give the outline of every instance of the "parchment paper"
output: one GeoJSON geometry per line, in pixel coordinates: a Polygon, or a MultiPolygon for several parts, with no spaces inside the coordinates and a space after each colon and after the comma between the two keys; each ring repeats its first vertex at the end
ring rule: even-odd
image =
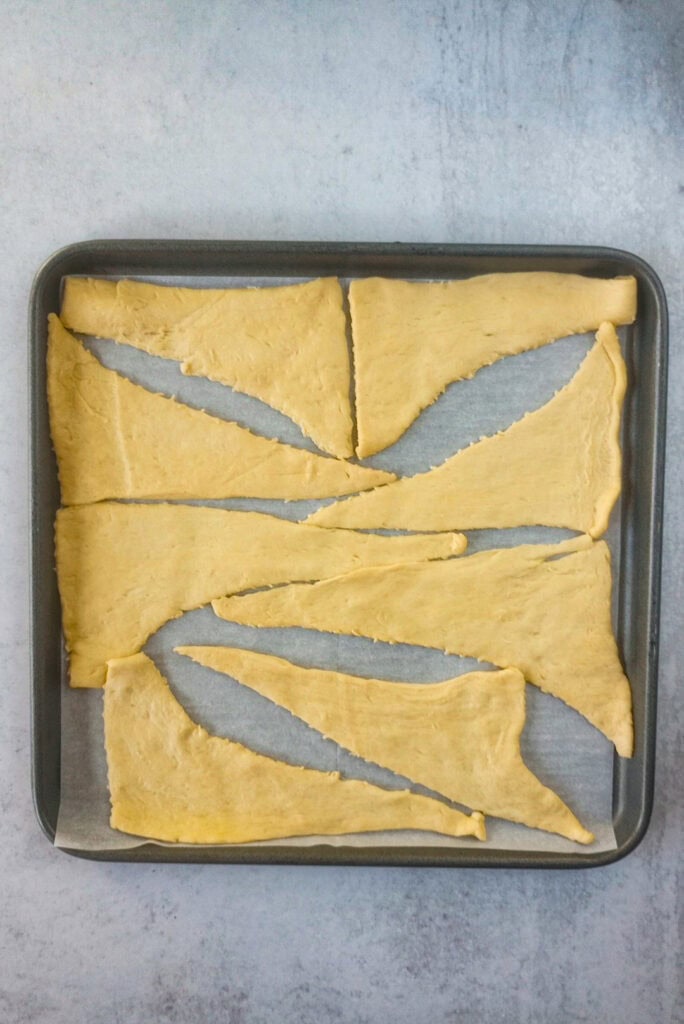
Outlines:
{"type": "MultiPolygon", "coordinates": [[[[237,740],[257,751],[288,761],[385,786],[430,792],[389,771],[352,756],[285,711],[235,681],[173,653],[173,647],[183,644],[220,644],[242,646],[288,658],[297,663],[393,680],[429,683],[483,667],[482,663],[429,650],[296,629],[259,629],[223,622],[208,607],[188,613],[161,628],[144,646],[191,717],[213,733],[237,740]]],[[[507,358],[479,372],[472,380],[455,383],[420,417],[397,444],[363,463],[409,475],[425,471],[481,436],[498,431],[545,402],[571,378],[592,342],[592,335],[564,339],[538,350],[507,358]]],[[[563,838],[487,817],[488,849],[590,853],[616,848],[612,819],[613,747],[597,730],[564,704],[530,685],[526,687],[527,719],[522,741],[523,755],[529,767],[567,802],[597,841],[585,848],[563,838]]],[[[61,800],[55,844],[75,849],[110,850],[129,848],[148,841],[111,830],[103,737],[102,690],[73,690],[68,687],[65,657],[62,682],[61,800]]],[[[316,450],[293,422],[260,402],[206,380],[184,377],[176,364],[115,343],[84,338],[102,362],[143,385],[297,446],[316,450]]],[[[418,831],[283,840],[249,845],[446,846],[484,848],[476,839],[452,839],[418,831]]],[[[468,532],[469,553],[489,547],[559,540],[572,535],[569,531],[534,528],[499,531],[468,532]]],[[[218,507],[252,509],[299,521],[326,501],[286,502],[237,499],[207,503],[218,507]]],[[[207,279],[157,278],[149,280],[209,287],[288,283],[288,279],[207,279]]],[[[607,539],[611,547],[615,577],[619,570],[619,509],[615,509],[607,539]]]]}

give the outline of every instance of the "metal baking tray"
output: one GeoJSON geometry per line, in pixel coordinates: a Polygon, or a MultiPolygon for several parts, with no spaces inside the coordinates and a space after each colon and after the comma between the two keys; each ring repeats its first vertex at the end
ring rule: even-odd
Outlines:
{"type": "Polygon", "coordinates": [[[98,276],[172,275],[205,277],[236,276],[309,278],[323,275],[450,279],[496,272],[545,270],[599,276],[634,274],[638,281],[638,315],[625,346],[630,384],[624,411],[624,476],[621,506],[617,641],[633,689],[636,748],[632,760],[614,759],[613,821],[618,847],[610,852],[566,854],[489,849],[417,847],[274,846],[268,847],[171,847],[147,843],[134,849],[101,852],[66,850],[89,859],[146,862],[343,864],[484,867],[589,867],[612,863],[633,850],[646,833],[652,809],[654,775],[667,360],[667,306],[661,282],[652,268],[636,255],[614,249],[578,246],[517,246],[445,244],[285,243],[232,241],[106,240],[76,243],[58,251],[37,271],[30,298],[29,341],[31,464],[31,531],[32,771],[34,803],[40,825],[50,841],[54,841],[60,800],[60,690],[62,674],[61,616],[54,561],[53,524],[59,498],[56,464],[50,440],[46,396],[46,314],[59,309],[61,279],[70,274],[98,276]]]}

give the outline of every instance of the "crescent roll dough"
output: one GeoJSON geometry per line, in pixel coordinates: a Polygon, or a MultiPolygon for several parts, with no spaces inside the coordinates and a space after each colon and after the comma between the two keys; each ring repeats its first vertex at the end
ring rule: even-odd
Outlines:
{"type": "Polygon", "coordinates": [[[236,648],[188,646],[175,649],[200,664],[226,674],[278,704],[354,754],[388,768],[456,802],[492,815],[560,834],[577,842],[588,843],[594,838],[556,794],[541,783],[523,762],[519,741],[525,721],[525,681],[516,668],[495,672],[474,672],[439,683],[421,684],[382,681],[317,669],[307,669],[280,658],[236,648]]]}
{"type": "Polygon", "coordinates": [[[466,815],[434,799],[403,791],[389,791],[362,781],[340,779],[339,773],[327,773],[279,762],[228,739],[213,736],[191,720],[171,692],[167,682],[147,657],[141,654],[109,663],[104,698],[105,740],[109,774],[112,827],[128,833],[164,841],[192,843],[238,843],[307,835],[334,835],[392,829],[421,829],[448,835],[485,837],[482,814],[466,815]]]}
{"type": "Polygon", "coordinates": [[[604,320],[620,325],[633,322],[636,311],[636,282],[633,276],[606,280],[561,273],[529,272],[492,274],[463,280],[429,283],[372,278],[352,281],[349,292],[354,350],[358,428],[357,455],[366,457],[394,443],[418,416],[453,381],[472,377],[478,369],[506,356],[544,345],[564,336],[597,329],[604,320]]]}
{"type": "Polygon", "coordinates": [[[341,286],[336,278],[324,278],[291,286],[220,289],[175,287],[125,280],[66,278],[60,318],[67,328],[131,345],[152,354],[180,361],[183,373],[210,378],[263,401],[290,417],[322,450],[343,458],[353,454],[349,356],[341,286]]]}
{"type": "Polygon", "coordinates": [[[360,570],[314,584],[289,586],[241,597],[228,597],[212,602],[215,612],[224,619],[255,626],[296,626],[424,646],[520,669],[527,680],[576,709],[613,741],[620,756],[632,756],[633,742],[630,687],[619,660],[611,625],[611,579],[609,550],[606,544],[583,536],[555,545],[530,545],[483,551],[461,559],[360,570]]]}
{"type": "Polygon", "coordinates": [[[386,564],[435,557],[449,557],[464,550],[466,542],[460,534],[449,534],[405,537],[383,537],[344,531],[330,531],[254,512],[229,511],[201,506],[104,502],[59,510],[56,521],[56,556],[63,625],[70,662],[70,685],[90,687],[103,685],[107,660],[136,653],[154,631],[168,620],[224,594],[296,580],[319,579],[370,564],[386,564]]]}
{"type": "Polygon", "coordinates": [[[626,385],[626,370],[614,326],[604,322],[598,330],[597,340],[571,381],[543,406],[499,433],[483,439],[453,456],[435,470],[393,482],[369,492],[320,509],[306,520],[317,525],[365,529],[385,528],[434,531],[453,529],[503,528],[530,525],[566,527],[598,537],[604,533],[621,485],[620,416],[626,385]]]}
{"type": "Polygon", "coordinates": [[[393,474],[375,471],[257,436],[234,422],[222,420],[137,385],[102,365],[53,315],[49,316],[48,379],[51,430],[57,456],[63,503],[68,505],[94,502],[109,498],[221,499],[239,496],[293,500],[345,494],[395,479],[393,474]]]}

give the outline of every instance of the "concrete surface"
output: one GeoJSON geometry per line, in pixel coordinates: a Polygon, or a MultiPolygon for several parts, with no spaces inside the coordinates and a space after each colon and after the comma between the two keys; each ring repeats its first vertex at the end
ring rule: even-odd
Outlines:
{"type": "Polygon", "coordinates": [[[0,1020],[5,1024],[237,1022],[436,1022],[674,1022],[684,1020],[681,959],[682,701],[679,654],[684,550],[684,388],[682,246],[683,7],[672,0],[474,2],[231,2],[76,2],[6,0],[0,7],[0,171],[2,375],[0,379],[1,633],[5,677],[0,692],[0,893],[0,1020]],[[633,249],[655,265],[668,291],[672,320],[669,462],[656,807],[650,831],[638,851],[611,868],[579,873],[125,866],[76,861],[50,848],[34,823],[29,784],[27,609],[26,303],[33,270],[56,247],[81,238],[113,236],[596,243],[633,249]]]}

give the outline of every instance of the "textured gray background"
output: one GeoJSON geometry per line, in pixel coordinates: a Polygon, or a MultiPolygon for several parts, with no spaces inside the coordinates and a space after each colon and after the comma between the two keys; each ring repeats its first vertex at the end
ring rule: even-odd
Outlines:
{"type": "Polygon", "coordinates": [[[592,1021],[631,1023],[684,1021],[681,960],[682,712],[678,643],[682,604],[684,389],[681,210],[684,203],[682,53],[684,20],[678,0],[411,3],[358,0],[354,2],[5,2],[0,5],[0,209],[3,233],[0,302],[2,348],[0,482],[3,589],[0,594],[0,643],[6,670],[0,693],[0,1021],[4,1024],[237,1022],[454,1022],[466,1016],[483,1022],[592,1021]],[[664,279],[672,315],[669,465],[656,809],[650,831],[638,851],[611,868],[578,873],[120,866],[75,861],[49,847],[33,820],[29,783],[26,533],[25,314],[31,275],[41,260],[62,243],[92,237],[142,236],[593,243],[630,248],[651,261],[664,279]]]}

